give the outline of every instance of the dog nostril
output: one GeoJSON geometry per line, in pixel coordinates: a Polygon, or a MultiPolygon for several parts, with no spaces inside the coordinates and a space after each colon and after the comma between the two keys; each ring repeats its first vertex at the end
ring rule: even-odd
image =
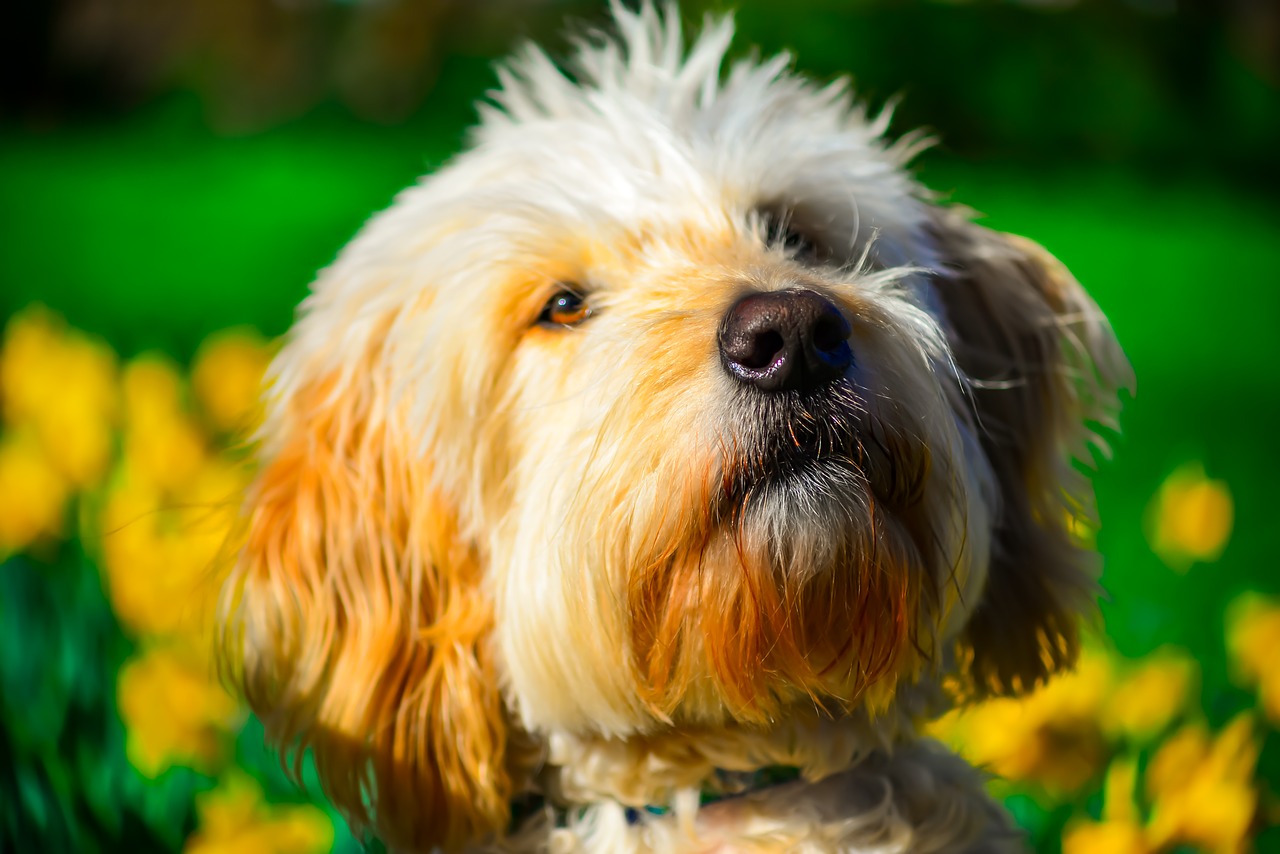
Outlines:
{"type": "Polygon", "coordinates": [[[834,381],[843,375],[854,360],[847,340],[852,330],[849,321],[835,304],[814,291],[798,289],[751,294],[735,303],[726,314],[719,332],[720,351],[724,368],[738,380],[766,392],[814,389],[834,381]]]}
{"type": "Polygon", "coordinates": [[[766,368],[775,361],[776,356],[785,348],[784,339],[779,332],[772,330],[766,330],[751,337],[750,345],[743,357],[736,361],[744,367],[755,370],[766,368]]]}
{"type": "Polygon", "coordinates": [[[849,324],[841,316],[825,312],[819,319],[813,330],[813,342],[816,349],[821,352],[828,353],[833,352],[847,345],[847,338],[850,332],[849,324]]]}

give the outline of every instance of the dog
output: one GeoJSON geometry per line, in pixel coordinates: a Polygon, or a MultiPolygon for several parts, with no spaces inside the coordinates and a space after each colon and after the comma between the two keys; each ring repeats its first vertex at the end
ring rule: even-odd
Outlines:
{"type": "Polygon", "coordinates": [[[820,87],[791,72],[788,57],[728,62],[732,19],[714,19],[687,45],[675,10],[645,3],[636,12],[613,6],[614,31],[583,36],[565,68],[531,46],[502,66],[469,148],[374,217],[318,278],[275,362],[236,559],[220,603],[221,654],[235,683],[297,772],[308,749],[325,793],[352,823],[397,850],[1003,852],[1024,844],[975,769],[919,733],[920,725],[958,701],[1027,690],[1074,661],[1081,616],[1096,599],[1096,559],[1072,531],[1094,511],[1082,465],[1107,452],[1097,425],[1112,429],[1132,372],[1103,314],[1065,268],[1037,244],[974,224],[970,211],[940,203],[906,172],[919,138],[886,139],[888,113],[870,114],[842,82],[820,87]]]}

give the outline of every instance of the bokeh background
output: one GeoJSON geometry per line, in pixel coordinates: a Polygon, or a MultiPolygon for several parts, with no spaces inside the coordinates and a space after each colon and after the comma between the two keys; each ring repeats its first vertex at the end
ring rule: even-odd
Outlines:
{"type": "MultiPolygon", "coordinates": [[[[601,3],[535,0],[53,0],[10,4],[0,15],[0,661],[0,851],[360,851],[361,845],[311,786],[301,793],[262,747],[262,728],[222,691],[208,659],[209,574],[249,469],[238,437],[255,419],[255,384],[312,276],[393,193],[458,150],[475,101],[495,82],[490,63],[525,36],[563,52],[565,20],[578,30],[605,19],[601,3]]],[[[900,95],[895,132],[926,127],[941,141],[916,164],[924,183],[985,213],[989,225],[1033,236],[1067,263],[1110,315],[1140,379],[1114,450],[1096,478],[1102,526],[1081,528],[1104,553],[1106,598],[1079,670],[1024,700],[994,702],[942,720],[936,732],[1006,779],[992,783],[1043,852],[1280,851],[1275,783],[1280,775],[1280,579],[1276,568],[1280,315],[1280,6],[1268,0],[788,0],[741,0],[737,52],[791,50],[800,68],[825,80],[852,71],[857,90],[875,106],[900,95]]],[[[686,2],[682,14],[693,23],[722,3],[686,2]]]]}

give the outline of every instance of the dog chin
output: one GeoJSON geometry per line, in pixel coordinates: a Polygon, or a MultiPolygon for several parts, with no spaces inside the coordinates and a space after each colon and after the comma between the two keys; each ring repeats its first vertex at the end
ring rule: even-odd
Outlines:
{"type": "Polygon", "coordinates": [[[926,447],[872,414],[866,402],[868,395],[847,378],[816,394],[791,393],[767,397],[753,396],[738,403],[750,427],[740,430],[745,439],[734,444],[739,449],[728,457],[718,511],[719,517],[738,520],[762,513],[770,517],[790,517],[793,525],[813,525],[829,531],[828,524],[845,519],[865,519],[880,510],[909,511],[921,501],[931,462],[926,447]]]}
{"type": "Polygon", "coordinates": [[[817,393],[789,392],[735,399],[736,415],[721,458],[721,476],[709,484],[708,525],[684,529],[627,579],[627,624],[640,695],[659,719],[699,726],[736,722],[760,727],[798,705],[836,715],[849,713],[861,703],[881,704],[899,677],[915,665],[911,651],[929,639],[918,635],[917,596],[932,575],[926,556],[929,528],[925,506],[898,507],[906,490],[892,486],[908,469],[924,480],[918,453],[894,447],[889,437],[897,436],[872,414],[865,395],[851,382],[842,380],[817,393]]]}

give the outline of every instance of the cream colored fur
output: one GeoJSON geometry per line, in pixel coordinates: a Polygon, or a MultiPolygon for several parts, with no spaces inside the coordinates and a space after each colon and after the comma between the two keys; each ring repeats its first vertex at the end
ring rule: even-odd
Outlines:
{"type": "Polygon", "coordinates": [[[1073,660],[1075,614],[1093,599],[1090,556],[1069,538],[1068,514],[1088,512],[1092,497],[1069,460],[1088,462],[1086,419],[1109,418],[1129,369],[1096,305],[1042,249],[974,226],[959,212],[939,209],[904,169],[915,141],[886,142],[887,113],[869,117],[841,81],[821,88],[790,72],[787,57],[726,63],[733,24],[715,19],[686,47],[675,13],[644,4],[638,13],[614,8],[616,34],[584,37],[565,70],[531,47],[505,66],[468,151],[396,198],[320,276],[275,364],[257,482],[246,502],[244,541],[223,602],[223,656],[274,742],[286,750],[312,749],[324,788],[350,819],[402,850],[996,852],[1021,844],[971,768],[915,732],[959,695],[1023,689],[1073,660]],[[829,409],[776,412],[738,388],[719,362],[716,333],[728,307],[743,294],[803,287],[822,294],[850,318],[854,365],[829,409]],[[818,459],[806,478],[775,481],[767,458],[799,430],[850,443],[837,462],[818,459]],[[698,806],[699,794],[736,773],[777,765],[799,768],[802,779],[698,806]],[[565,289],[584,296],[591,315],[566,328],[536,323],[547,300],[565,289]],[[777,240],[780,221],[821,249],[816,261],[777,240]],[[534,793],[549,804],[515,827],[507,804],[534,793]]]}

